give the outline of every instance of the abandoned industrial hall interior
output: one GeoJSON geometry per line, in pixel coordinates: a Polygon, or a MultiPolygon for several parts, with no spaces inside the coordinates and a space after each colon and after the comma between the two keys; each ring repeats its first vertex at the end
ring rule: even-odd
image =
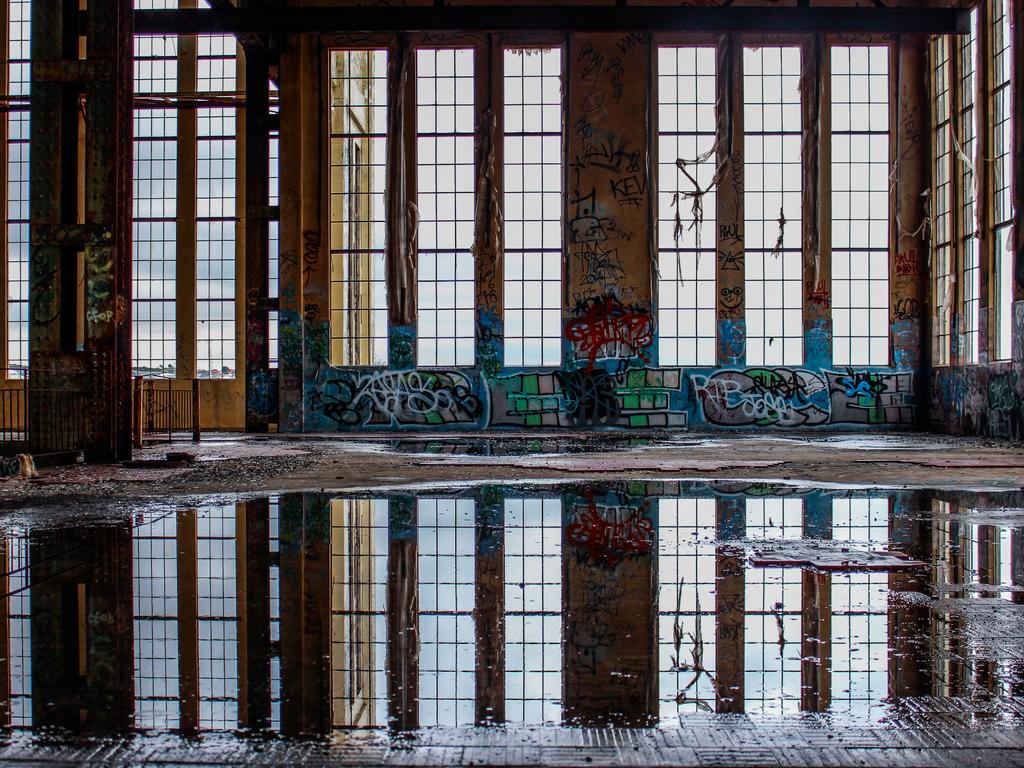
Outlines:
{"type": "Polygon", "coordinates": [[[0,0],[0,762],[2,766],[412,765],[611,766],[1024,766],[1024,0],[0,0]]]}

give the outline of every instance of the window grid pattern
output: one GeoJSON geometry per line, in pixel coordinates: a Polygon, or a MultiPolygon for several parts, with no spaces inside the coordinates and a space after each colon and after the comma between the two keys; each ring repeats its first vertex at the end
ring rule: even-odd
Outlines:
{"type": "Polygon", "coordinates": [[[890,147],[889,118],[889,46],[832,46],[831,51],[832,294],[833,364],[885,366],[889,364],[889,165],[890,147]]]}
{"type": "Polygon", "coordinates": [[[176,518],[174,514],[143,515],[135,522],[133,540],[133,582],[135,669],[135,726],[139,728],[165,730],[177,728],[179,724],[179,652],[178,635],[176,518]]]}
{"type": "MultiPolygon", "coordinates": [[[[205,107],[197,109],[197,287],[197,377],[202,378],[234,379],[236,367],[236,110],[232,107],[205,107]]],[[[237,46],[233,36],[205,35],[197,38],[197,81],[200,92],[227,92],[236,90],[237,46]]]]}
{"type": "Polygon", "coordinates": [[[342,728],[381,727],[387,725],[386,638],[388,523],[388,502],[384,500],[360,499],[340,499],[331,501],[331,672],[332,724],[342,728]]]}
{"type": "Polygon", "coordinates": [[[801,101],[799,85],[801,68],[799,47],[744,48],[744,176],[745,240],[746,362],[751,365],[797,365],[803,362],[802,281],[802,254],[801,101]]]}
{"type": "MultiPolygon", "coordinates": [[[[1011,31],[1007,0],[991,0],[991,41],[993,58],[990,126],[991,130],[992,176],[994,188],[993,211],[994,234],[993,232],[995,305],[994,356],[1000,359],[1009,359],[1011,355],[1013,296],[1013,248],[1011,235],[1013,218],[1012,191],[1012,151],[1013,131],[1011,79],[1014,64],[1011,46],[1011,31]]],[[[1018,122],[1016,130],[1023,130],[1018,122]]]]}
{"type": "Polygon", "coordinates": [[[278,653],[271,656],[270,682],[271,714],[271,729],[277,731],[281,729],[281,671],[280,644],[281,616],[280,593],[281,580],[280,553],[280,503],[278,497],[270,497],[268,508],[270,567],[269,569],[270,633],[271,643],[277,643],[278,653]]]}
{"type": "Polygon", "coordinates": [[[472,499],[434,499],[422,498],[417,500],[418,519],[419,619],[420,640],[419,713],[421,726],[470,726],[475,720],[475,623],[473,613],[475,602],[475,507],[472,499]]]}
{"type": "Polygon", "coordinates": [[[199,378],[231,379],[235,377],[236,355],[236,222],[235,218],[236,148],[236,113],[234,108],[198,108],[197,173],[197,374],[199,378]]]}
{"type": "Polygon", "coordinates": [[[14,728],[30,728],[32,724],[32,669],[31,646],[31,621],[29,541],[28,531],[14,530],[6,535],[8,551],[7,557],[9,597],[10,701],[11,723],[14,728]]]}
{"type": "Polygon", "coordinates": [[[658,48],[658,140],[658,302],[659,362],[663,365],[714,365],[716,361],[716,190],[713,185],[717,162],[714,147],[716,127],[716,54],[714,48],[686,46],[658,48]],[[699,198],[704,217],[698,223],[692,210],[699,198]],[[685,172],[676,164],[682,160],[685,172]]]}
{"type": "Polygon", "coordinates": [[[197,520],[199,642],[199,701],[200,727],[210,730],[231,730],[238,726],[237,568],[236,561],[236,509],[234,505],[224,505],[200,510],[197,520]]]}
{"type": "Polygon", "coordinates": [[[10,375],[20,377],[28,364],[29,222],[29,107],[27,99],[30,91],[30,28],[31,0],[8,0],[8,73],[7,92],[14,100],[5,117],[8,131],[6,164],[7,178],[7,209],[5,213],[8,276],[6,285],[8,307],[6,363],[10,375]]]}
{"type": "Polygon", "coordinates": [[[506,366],[556,366],[561,362],[562,194],[562,50],[558,48],[504,50],[504,101],[504,353],[506,366]]]}
{"type": "Polygon", "coordinates": [[[941,36],[932,42],[934,96],[933,131],[934,153],[933,182],[934,186],[933,270],[932,294],[934,307],[933,328],[933,362],[937,365],[949,365],[951,326],[951,278],[953,241],[952,212],[952,164],[953,160],[950,58],[950,38],[941,36]]]}
{"type": "Polygon", "coordinates": [[[386,366],[388,339],[385,258],[385,195],[387,52],[383,50],[347,50],[331,52],[330,214],[331,218],[330,248],[331,360],[333,364],[348,366],[386,366]]]}
{"type": "Polygon", "coordinates": [[[658,501],[659,662],[660,720],[666,724],[678,723],[680,713],[697,711],[715,706],[716,694],[713,678],[715,673],[716,575],[716,499],[662,499],[658,501]]]}
{"type": "Polygon", "coordinates": [[[960,38],[958,48],[958,130],[960,149],[963,155],[957,161],[961,208],[964,322],[963,343],[963,363],[977,363],[979,358],[980,282],[980,245],[976,219],[976,183],[973,165],[976,153],[975,109],[978,12],[975,8],[971,13],[970,33],[960,38]]]}
{"type": "MultiPolygon", "coordinates": [[[[747,571],[745,586],[745,633],[744,644],[746,713],[780,715],[799,711],[801,685],[800,656],[802,579],[800,570],[792,568],[758,568],[747,571]]],[[[798,539],[802,537],[803,504],[801,499],[780,498],[746,499],[746,534],[750,539],[798,539]]]]}
{"type": "Polygon", "coordinates": [[[417,293],[418,318],[417,341],[417,363],[423,366],[472,366],[475,360],[474,339],[474,260],[472,254],[474,219],[474,66],[472,49],[421,49],[416,51],[417,153],[417,206],[419,211],[417,293]]]}
{"type": "MultiPolygon", "coordinates": [[[[883,698],[888,697],[888,575],[883,573],[836,573],[831,576],[831,644],[831,711],[874,720],[886,713],[883,698]]],[[[884,497],[860,498],[832,500],[832,539],[878,550],[887,548],[889,543],[889,499],[884,497]]]]}
{"type": "MultiPolygon", "coordinates": [[[[172,109],[135,108],[134,112],[133,241],[132,347],[133,375],[173,376],[176,369],[176,211],[177,189],[177,112],[172,109]]],[[[136,61],[137,72],[142,63],[136,61]]]]}
{"type": "Polygon", "coordinates": [[[559,723],[561,719],[562,692],[562,512],[560,499],[505,499],[505,616],[506,638],[505,675],[506,715],[509,721],[519,724],[559,723]]]}
{"type": "MultiPolygon", "coordinates": [[[[280,227],[279,221],[268,221],[268,299],[279,299],[279,273],[280,227]]],[[[279,131],[271,131],[269,138],[269,206],[279,206],[280,148],[279,131]]],[[[279,313],[275,310],[268,312],[268,341],[269,367],[274,368],[278,367],[279,355],[279,313]]]]}

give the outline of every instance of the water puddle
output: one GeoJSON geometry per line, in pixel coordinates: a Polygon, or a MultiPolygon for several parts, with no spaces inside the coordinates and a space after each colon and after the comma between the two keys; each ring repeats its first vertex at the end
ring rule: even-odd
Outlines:
{"type": "Polygon", "coordinates": [[[481,485],[461,491],[344,496],[306,492],[181,509],[139,509],[69,526],[23,523],[6,528],[0,714],[17,732],[66,731],[87,734],[257,732],[292,737],[362,729],[417,730],[440,726],[632,726],[676,728],[709,713],[741,713],[752,719],[815,715],[839,725],[894,724],[942,701],[971,717],[1010,717],[992,703],[1024,694],[1024,494],[812,489],[768,484],[641,482],[526,486],[481,485]]]}

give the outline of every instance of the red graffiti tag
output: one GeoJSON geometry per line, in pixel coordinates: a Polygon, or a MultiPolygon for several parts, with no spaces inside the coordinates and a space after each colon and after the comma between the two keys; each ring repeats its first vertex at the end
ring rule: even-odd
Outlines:
{"type": "Polygon", "coordinates": [[[621,521],[608,520],[598,511],[594,499],[589,499],[587,511],[580,514],[578,522],[570,524],[567,529],[568,540],[583,549],[586,560],[593,565],[605,568],[614,568],[627,557],[634,557],[649,553],[654,534],[652,522],[642,516],[642,510],[634,509],[621,521]]]}
{"type": "Polygon", "coordinates": [[[624,305],[612,296],[590,299],[577,308],[577,318],[566,323],[566,337],[588,361],[587,371],[591,371],[599,357],[613,357],[617,358],[638,356],[647,362],[644,349],[653,343],[653,325],[650,313],[638,307],[624,305]]]}

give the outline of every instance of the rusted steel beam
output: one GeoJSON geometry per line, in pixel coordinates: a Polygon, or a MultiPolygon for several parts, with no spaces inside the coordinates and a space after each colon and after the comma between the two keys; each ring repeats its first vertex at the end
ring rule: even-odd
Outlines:
{"type": "Polygon", "coordinates": [[[350,7],[343,10],[333,7],[241,8],[136,11],[136,32],[142,34],[355,32],[460,31],[524,31],[559,30],[577,32],[658,31],[713,32],[929,33],[934,34],[966,33],[969,29],[969,11],[952,8],[932,8],[824,7],[814,8],[606,6],[538,6],[525,13],[519,4],[491,6],[397,7],[350,7]]]}

